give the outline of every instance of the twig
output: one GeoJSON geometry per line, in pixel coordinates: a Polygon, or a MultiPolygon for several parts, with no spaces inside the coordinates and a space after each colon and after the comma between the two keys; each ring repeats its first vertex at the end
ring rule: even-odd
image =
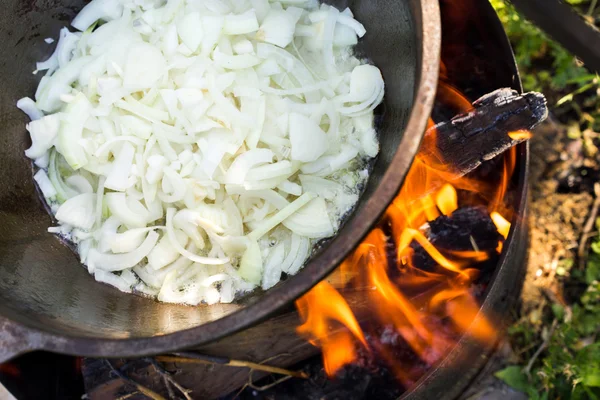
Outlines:
{"type": "MultiPolygon", "coordinates": [[[[166,388],[168,392],[169,398],[170,399],[176,399],[174,391],[170,382],[164,374],[160,374],[164,382],[166,388]]],[[[158,372],[158,370],[154,369],[158,372]]]]}
{"type": "Polygon", "coordinates": [[[583,230],[581,239],[579,243],[578,254],[579,269],[584,271],[587,260],[586,254],[587,246],[586,247],[587,241],[592,235],[588,236],[592,230],[594,226],[600,207],[600,184],[596,183],[594,187],[594,191],[596,197],[591,210],[590,214],[586,223],[583,230]]]}
{"type": "Polygon", "coordinates": [[[529,377],[530,372],[533,365],[542,352],[547,348],[558,325],[558,322],[555,318],[546,338],[534,354],[525,368],[524,371],[529,377]]]}
{"type": "Polygon", "coordinates": [[[249,382],[247,383],[248,387],[258,391],[265,391],[270,389],[292,378],[291,376],[285,376],[281,378],[270,384],[262,386],[255,386],[251,376],[249,378],[249,382]]]}
{"type": "MultiPolygon", "coordinates": [[[[249,387],[258,391],[265,391],[270,389],[292,378],[292,376],[285,376],[275,381],[270,384],[262,386],[258,386],[254,385],[253,374],[255,371],[255,369],[251,369],[248,376],[248,382],[247,384],[249,387]]],[[[276,359],[286,354],[279,354],[274,356],[273,356],[262,361],[260,365],[267,363],[276,359]]]]}
{"type": "Polygon", "coordinates": [[[157,356],[155,360],[162,362],[187,363],[198,364],[221,365],[233,367],[242,367],[271,373],[280,375],[284,375],[304,379],[308,379],[309,377],[304,371],[293,371],[281,368],[245,361],[231,359],[223,357],[208,356],[192,352],[179,352],[177,353],[173,353],[173,356],[157,356]]]}
{"type": "Polygon", "coordinates": [[[473,236],[471,234],[469,237],[471,245],[472,245],[473,249],[475,252],[479,252],[480,250],[473,236]]]}
{"type": "Polygon", "coordinates": [[[129,393],[120,397],[116,398],[116,400],[125,400],[130,398],[140,393],[139,391],[134,391],[136,392],[129,393]]]}
{"type": "Polygon", "coordinates": [[[150,358],[149,361],[153,366],[157,372],[162,376],[165,381],[165,384],[170,392],[171,397],[175,398],[174,394],[172,394],[171,385],[175,387],[185,398],[187,400],[192,400],[192,398],[189,394],[192,390],[187,389],[181,385],[172,377],[170,372],[163,368],[154,358],[150,358]]]}
{"type": "Polygon", "coordinates": [[[104,361],[109,367],[112,373],[122,380],[129,384],[133,386],[141,393],[149,398],[153,400],[167,400],[163,396],[142,385],[123,374],[123,373],[115,368],[109,360],[105,359],[104,361]]]}

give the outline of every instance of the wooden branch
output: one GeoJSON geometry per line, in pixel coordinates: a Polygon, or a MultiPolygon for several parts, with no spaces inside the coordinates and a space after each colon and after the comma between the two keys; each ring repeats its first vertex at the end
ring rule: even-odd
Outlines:
{"type": "Polygon", "coordinates": [[[480,166],[482,162],[490,160],[518,144],[528,139],[528,135],[515,135],[509,136],[509,133],[531,130],[549,116],[545,97],[538,93],[532,92],[521,95],[511,89],[504,88],[495,91],[481,98],[473,103],[473,110],[463,115],[456,116],[449,121],[440,123],[426,132],[421,152],[426,162],[436,168],[441,168],[455,174],[459,177],[465,175],[480,166]]]}
{"type": "Polygon", "coordinates": [[[571,6],[560,0],[512,0],[512,2],[520,13],[539,27],[571,53],[577,56],[585,62],[587,68],[591,71],[600,72],[600,50],[598,43],[600,40],[600,31],[592,24],[584,20],[571,6]]]}

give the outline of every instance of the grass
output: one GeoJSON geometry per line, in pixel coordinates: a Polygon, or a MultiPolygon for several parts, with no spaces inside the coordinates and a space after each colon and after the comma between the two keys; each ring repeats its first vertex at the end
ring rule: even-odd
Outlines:
{"type": "MultiPolygon", "coordinates": [[[[528,91],[539,91],[546,94],[551,104],[555,108],[554,112],[563,122],[576,121],[582,123],[582,130],[589,129],[600,131],[600,99],[598,95],[600,88],[600,80],[597,75],[591,73],[583,67],[581,61],[575,58],[561,46],[550,39],[535,26],[527,21],[517,13],[512,5],[504,0],[490,0],[503,23],[514,49],[521,73],[524,87],[528,91]]],[[[566,0],[581,12],[583,17],[592,23],[600,21],[600,7],[597,0],[566,0]]]]}
{"type": "MultiPolygon", "coordinates": [[[[537,322],[525,316],[509,330],[511,343],[517,357],[515,364],[497,372],[496,376],[511,386],[525,393],[532,399],[600,399],[600,236],[592,242],[585,267],[581,269],[577,266],[566,266],[558,277],[560,285],[580,288],[569,302],[557,302],[539,306],[537,322]]],[[[552,112],[562,123],[570,126],[569,139],[578,140],[585,136],[582,132],[600,132],[600,79],[582,66],[581,62],[519,15],[511,5],[503,0],[491,0],[503,23],[515,50],[525,89],[529,91],[540,91],[547,95],[552,112]]],[[[566,0],[591,23],[600,23],[600,6],[597,0],[566,0]]],[[[596,222],[600,230],[600,219],[596,222]]]]}

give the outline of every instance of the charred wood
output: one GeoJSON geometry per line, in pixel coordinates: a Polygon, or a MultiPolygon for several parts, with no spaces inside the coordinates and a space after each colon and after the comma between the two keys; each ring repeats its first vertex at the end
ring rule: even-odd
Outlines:
{"type": "Polygon", "coordinates": [[[505,88],[499,89],[484,96],[473,103],[473,109],[465,114],[456,116],[449,121],[441,122],[426,132],[421,150],[424,160],[434,168],[450,171],[458,177],[463,176],[474,170],[484,162],[492,159],[527,139],[526,137],[514,139],[510,137],[509,133],[532,129],[547,118],[548,112],[545,96],[534,92],[519,94],[514,90],[505,88]]]}

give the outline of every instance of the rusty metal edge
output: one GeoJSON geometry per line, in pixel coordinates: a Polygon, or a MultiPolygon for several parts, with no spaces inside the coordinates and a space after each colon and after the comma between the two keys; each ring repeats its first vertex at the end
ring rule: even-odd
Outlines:
{"type": "Polygon", "coordinates": [[[422,24],[419,52],[421,56],[420,79],[416,89],[414,105],[400,145],[382,181],[362,210],[363,217],[354,219],[347,224],[354,235],[341,236],[332,241],[319,257],[306,266],[302,275],[294,278],[294,285],[277,287],[257,302],[220,319],[198,327],[161,336],[144,338],[109,339],[69,336],[46,332],[21,325],[4,317],[0,317],[0,363],[21,354],[35,350],[43,350],[72,355],[95,357],[138,357],[158,354],[206,344],[232,334],[260,322],[302,295],[333,271],[364,237],[378,220],[397,193],[419,148],[434,101],[438,78],[441,47],[441,24],[438,0],[416,0],[420,12],[417,16],[422,24]]]}

